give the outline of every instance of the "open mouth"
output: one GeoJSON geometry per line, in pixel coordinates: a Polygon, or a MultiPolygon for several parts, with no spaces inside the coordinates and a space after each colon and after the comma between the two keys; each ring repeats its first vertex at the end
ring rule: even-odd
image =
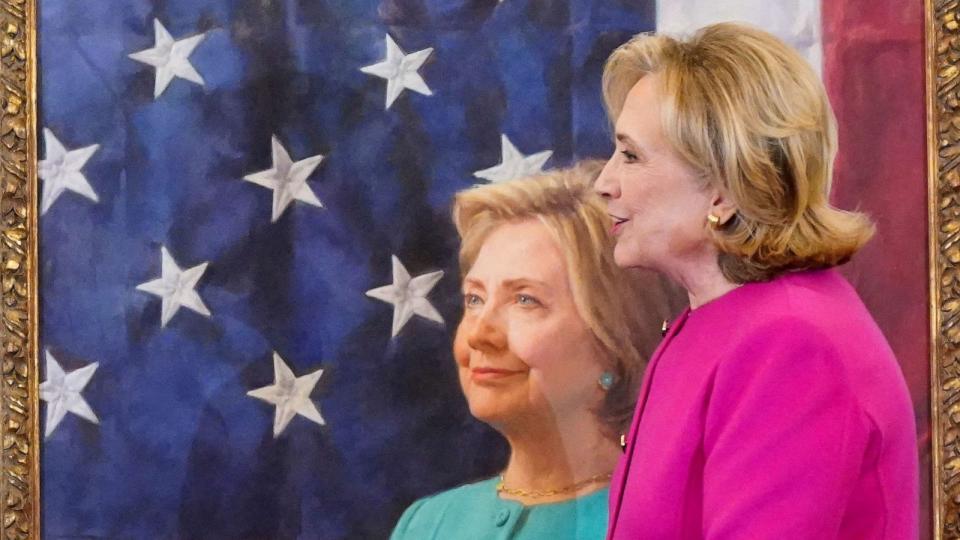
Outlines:
{"type": "Polygon", "coordinates": [[[623,218],[610,214],[613,221],[613,225],[611,229],[611,234],[617,234],[623,226],[630,219],[623,218]]]}

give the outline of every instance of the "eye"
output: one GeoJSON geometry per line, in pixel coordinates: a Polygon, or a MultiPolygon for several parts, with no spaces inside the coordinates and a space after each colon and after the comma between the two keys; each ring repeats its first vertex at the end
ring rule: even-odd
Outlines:
{"type": "Polygon", "coordinates": [[[464,306],[468,308],[472,307],[476,307],[481,306],[483,302],[479,295],[472,293],[464,293],[464,306]]]}
{"type": "Polygon", "coordinates": [[[627,163],[631,163],[635,162],[639,159],[636,154],[627,150],[623,150],[619,152],[624,156],[624,158],[627,163]]]}
{"type": "Polygon", "coordinates": [[[533,307],[542,305],[540,301],[528,294],[518,294],[516,300],[519,305],[529,307],[533,307]]]}

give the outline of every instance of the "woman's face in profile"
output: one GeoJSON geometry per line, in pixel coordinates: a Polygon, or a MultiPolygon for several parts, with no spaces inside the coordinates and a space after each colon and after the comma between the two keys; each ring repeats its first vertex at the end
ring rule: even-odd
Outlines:
{"type": "Polygon", "coordinates": [[[621,267],[643,267],[668,273],[691,258],[700,254],[707,243],[706,218],[711,209],[712,191],[704,188],[693,170],[670,144],[661,127],[661,105],[658,75],[649,75],[639,80],[628,94],[616,123],[616,149],[595,184],[595,189],[607,202],[608,211],[614,221],[612,232],[616,238],[615,261],[621,267]]]}
{"type": "Polygon", "coordinates": [[[458,328],[454,349],[461,384],[473,416],[496,427],[518,422],[539,421],[592,408],[601,397],[597,381],[602,371],[591,333],[579,316],[573,299],[564,258],[547,228],[536,219],[518,223],[501,225],[488,236],[464,281],[464,316],[458,328]]]}

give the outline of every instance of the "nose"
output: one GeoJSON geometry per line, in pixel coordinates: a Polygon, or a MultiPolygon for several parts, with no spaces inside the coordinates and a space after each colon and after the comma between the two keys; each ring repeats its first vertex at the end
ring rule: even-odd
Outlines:
{"type": "Polygon", "coordinates": [[[467,343],[469,347],[475,350],[486,353],[496,353],[501,352],[507,348],[507,338],[506,333],[496,318],[494,314],[485,311],[476,318],[467,335],[467,343]]]}
{"type": "Polygon", "coordinates": [[[604,166],[594,184],[594,191],[606,200],[619,198],[620,195],[619,184],[616,179],[614,157],[611,157],[604,166]]]}

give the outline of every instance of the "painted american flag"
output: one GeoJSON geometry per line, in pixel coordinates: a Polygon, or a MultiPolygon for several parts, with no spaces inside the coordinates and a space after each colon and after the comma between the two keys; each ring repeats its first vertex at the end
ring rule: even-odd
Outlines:
{"type": "Polygon", "coordinates": [[[237,0],[40,0],[41,364],[43,371],[42,525],[45,538],[301,538],[346,539],[385,538],[404,508],[419,497],[494,473],[503,464],[507,450],[496,434],[470,417],[460,392],[449,348],[460,313],[456,236],[448,216],[452,195],[458,190],[610,153],[612,147],[599,93],[601,65],[611,50],[634,33],[662,28],[680,32],[719,19],[753,20],[783,35],[819,64],[819,3],[801,0],[773,9],[768,2],[683,0],[658,5],[652,0],[237,0]]]}

